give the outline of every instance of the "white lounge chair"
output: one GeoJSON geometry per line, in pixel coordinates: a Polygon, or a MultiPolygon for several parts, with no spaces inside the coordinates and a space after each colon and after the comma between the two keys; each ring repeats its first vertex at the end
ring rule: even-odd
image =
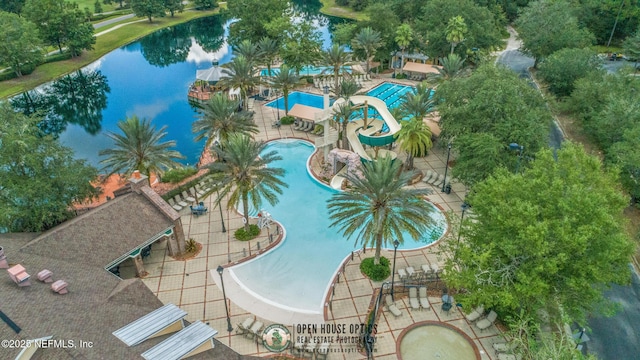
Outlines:
{"type": "Polygon", "coordinates": [[[168,199],[168,201],[167,201],[172,207],[173,208],[177,211],[183,210],[182,209],[183,207],[179,205],[176,204],[174,199],[168,199]]]}
{"type": "Polygon", "coordinates": [[[426,183],[430,183],[435,174],[436,176],[437,174],[431,170],[427,170],[424,177],[423,178],[423,182],[426,183]]]}
{"type": "Polygon", "coordinates": [[[199,196],[203,196],[206,192],[201,188],[200,184],[196,184],[195,187],[195,189],[196,191],[199,196]]]}
{"type": "Polygon", "coordinates": [[[177,204],[183,207],[189,206],[188,205],[188,203],[184,201],[180,198],[180,195],[176,195],[174,198],[176,203],[177,204]]]}
{"type": "Polygon", "coordinates": [[[240,334],[244,335],[248,333],[250,329],[254,322],[254,318],[250,317],[243,321],[243,323],[238,323],[236,329],[236,334],[240,334]]]}
{"type": "Polygon", "coordinates": [[[470,322],[473,322],[477,320],[483,315],[484,315],[484,305],[479,305],[477,308],[470,313],[466,315],[466,319],[470,322]]]}
{"type": "Polygon", "coordinates": [[[407,278],[407,274],[405,270],[401,268],[398,269],[398,274],[400,279],[404,279],[407,278]]]}
{"type": "Polygon", "coordinates": [[[416,273],[414,268],[411,266],[410,266],[406,268],[406,271],[409,277],[412,278],[415,274],[416,273]]]}
{"type": "Polygon", "coordinates": [[[476,327],[482,331],[483,331],[488,328],[495,322],[497,318],[497,314],[492,310],[487,316],[486,318],[480,320],[476,323],[476,327]]]}
{"type": "Polygon", "coordinates": [[[402,316],[402,312],[397,307],[392,299],[391,295],[386,295],[385,300],[386,306],[389,311],[396,317],[402,316]]]}
{"type": "Polygon", "coordinates": [[[430,308],[430,304],[428,300],[427,292],[427,288],[425,287],[420,287],[419,290],[419,298],[420,306],[425,309],[429,309],[430,308]]]}
{"type": "Polygon", "coordinates": [[[329,348],[331,344],[327,342],[323,342],[319,347],[317,350],[316,359],[321,359],[325,360],[327,358],[329,350],[329,348]]]}
{"type": "Polygon", "coordinates": [[[182,193],[182,196],[185,201],[190,202],[195,202],[196,199],[191,196],[188,195],[186,190],[185,189],[182,193]]]}
{"type": "Polygon", "coordinates": [[[417,289],[414,287],[413,287],[409,289],[409,299],[412,309],[420,309],[420,304],[417,295],[417,289]]]}

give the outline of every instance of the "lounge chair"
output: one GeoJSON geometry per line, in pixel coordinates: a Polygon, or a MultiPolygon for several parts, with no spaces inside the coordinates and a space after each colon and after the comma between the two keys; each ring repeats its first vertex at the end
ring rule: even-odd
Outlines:
{"type": "Polygon", "coordinates": [[[522,358],[520,354],[512,354],[498,353],[497,355],[497,359],[500,360],[521,360],[521,358],[522,358]]]}
{"type": "Polygon", "coordinates": [[[410,266],[406,268],[406,271],[409,277],[409,278],[413,278],[416,273],[414,268],[411,266],[410,266]]]}
{"type": "Polygon", "coordinates": [[[436,180],[432,182],[432,185],[439,187],[442,186],[442,185],[445,180],[444,176],[440,174],[436,180]]]}
{"type": "Polygon", "coordinates": [[[436,275],[439,273],[439,269],[440,270],[438,265],[436,264],[431,264],[430,266],[433,273],[436,275]]]}
{"type": "Polygon", "coordinates": [[[236,329],[236,334],[240,334],[243,335],[247,334],[250,330],[249,330],[253,324],[255,320],[251,317],[245,319],[243,323],[238,323],[236,329]]]}
{"type": "Polygon", "coordinates": [[[321,359],[326,360],[327,356],[328,356],[329,348],[331,344],[323,341],[317,350],[316,359],[321,359]]]}
{"type": "Polygon", "coordinates": [[[492,346],[496,352],[503,353],[512,353],[515,348],[517,347],[517,343],[512,341],[508,341],[510,342],[505,342],[493,343],[492,346]]]}
{"type": "Polygon", "coordinates": [[[314,130],[315,128],[315,123],[313,122],[309,122],[306,128],[304,129],[303,130],[307,132],[310,132],[314,130]]]}
{"type": "Polygon", "coordinates": [[[201,195],[196,191],[195,187],[190,187],[188,191],[188,194],[192,196],[197,198],[197,197],[201,195]]]}
{"type": "Polygon", "coordinates": [[[419,298],[420,306],[425,309],[429,309],[430,308],[430,304],[428,300],[427,293],[427,288],[425,287],[420,287],[419,290],[419,298]]]}
{"type": "Polygon", "coordinates": [[[194,187],[196,191],[196,193],[200,196],[204,196],[202,195],[206,194],[206,191],[203,190],[199,184],[196,184],[194,187]]]}
{"type": "Polygon", "coordinates": [[[392,295],[386,295],[385,300],[386,306],[389,311],[396,317],[398,317],[402,315],[402,313],[397,307],[391,296],[392,295]]]}
{"type": "Polygon", "coordinates": [[[487,316],[486,318],[480,320],[476,323],[476,327],[482,331],[483,331],[488,328],[495,322],[497,318],[497,314],[492,310],[487,316]]]}
{"type": "Polygon", "coordinates": [[[295,356],[297,351],[297,355],[301,355],[301,354],[304,350],[304,348],[306,344],[304,341],[306,339],[303,337],[299,337],[296,341],[294,345],[291,349],[291,353],[295,356]],[[303,341],[298,341],[298,340],[302,340],[303,341]]]}
{"type": "Polygon", "coordinates": [[[180,205],[180,206],[184,207],[188,206],[188,203],[184,201],[180,198],[180,195],[175,195],[174,199],[175,199],[176,204],[180,205]]]}
{"type": "Polygon", "coordinates": [[[177,211],[183,210],[182,209],[183,207],[179,205],[176,204],[174,199],[168,199],[168,201],[167,201],[172,207],[173,208],[177,211]]]}
{"type": "Polygon", "coordinates": [[[311,341],[306,344],[304,349],[305,353],[305,357],[307,353],[309,354],[310,358],[313,358],[314,355],[316,350],[317,343],[311,341]]]}
{"type": "Polygon", "coordinates": [[[203,181],[199,183],[196,188],[198,188],[198,187],[205,193],[211,191],[211,187],[209,186],[207,182],[203,181]]]}
{"type": "Polygon", "coordinates": [[[466,315],[466,319],[470,322],[473,322],[477,320],[483,315],[484,315],[484,307],[483,305],[479,305],[477,308],[470,313],[466,315]]]}
{"type": "Polygon", "coordinates": [[[438,175],[436,173],[431,170],[427,170],[424,177],[422,181],[425,183],[430,183],[430,182],[434,176],[434,175],[438,175]]]}
{"type": "Polygon", "coordinates": [[[407,278],[407,274],[405,270],[401,268],[400,269],[399,267],[398,272],[399,277],[401,280],[407,278]]]}
{"type": "Polygon", "coordinates": [[[412,309],[416,309],[419,310],[420,308],[420,304],[417,295],[417,288],[413,287],[409,289],[409,301],[412,308],[412,309]]]}
{"type": "Polygon", "coordinates": [[[264,325],[265,324],[260,321],[255,321],[249,330],[247,334],[248,337],[253,339],[254,338],[259,338],[262,332],[264,325]]]}
{"type": "Polygon", "coordinates": [[[272,128],[280,128],[281,126],[281,122],[278,120],[274,122],[272,122],[272,128]]]}
{"type": "Polygon", "coordinates": [[[188,195],[186,190],[184,190],[183,189],[182,194],[183,199],[187,201],[188,202],[194,202],[197,200],[191,196],[188,195]]]}

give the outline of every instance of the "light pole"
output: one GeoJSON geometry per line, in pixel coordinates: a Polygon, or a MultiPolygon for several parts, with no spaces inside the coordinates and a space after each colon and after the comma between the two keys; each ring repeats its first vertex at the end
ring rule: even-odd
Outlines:
{"type": "Polygon", "coordinates": [[[452,147],[452,145],[450,141],[447,146],[447,159],[445,165],[445,170],[444,179],[441,191],[444,192],[445,192],[446,186],[446,181],[448,169],[448,165],[450,156],[450,152],[452,147]]]}
{"type": "Polygon", "coordinates": [[[469,206],[466,202],[463,202],[461,206],[462,211],[461,216],[460,222],[458,235],[457,238],[457,242],[455,251],[454,256],[454,262],[458,261],[457,260],[458,253],[461,235],[461,232],[465,213],[469,206]]]}
{"type": "Polygon", "coordinates": [[[399,245],[399,241],[397,239],[393,241],[394,251],[393,266],[392,273],[391,292],[391,293],[392,300],[396,300],[394,298],[394,283],[395,271],[396,259],[396,255],[397,249],[399,245]]]}
{"type": "Polygon", "coordinates": [[[225,289],[223,279],[223,273],[224,269],[220,264],[216,269],[220,276],[221,284],[223,293],[223,297],[225,306],[226,316],[228,328],[227,327],[228,332],[232,332],[233,330],[230,320],[229,312],[227,304],[225,289]]]}
{"type": "Polygon", "coordinates": [[[217,190],[218,202],[220,212],[222,228],[222,232],[224,233],[226,232],[226,228],[224,223],[223,212],[221,206],[221,201],[219,193],[219,190],[217,190]]]}
{"type": "Polygon", "coordinates": [[[524,147],[523,145],[520,145],[516,143],[512,143],[510,144],[509,145],[509,149],[512,150],[518,150],[518,158],[515,171],[515,174],[518,174],[520,163],[523,155],[524,147]]]}

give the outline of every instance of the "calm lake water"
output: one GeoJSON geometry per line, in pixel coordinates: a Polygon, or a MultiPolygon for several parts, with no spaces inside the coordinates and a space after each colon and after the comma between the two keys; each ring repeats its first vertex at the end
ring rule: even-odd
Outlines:
{"type": "MultiPolygon", "coordinates": [[[[112,141],[104,135],[107,131],[119,132],[117,122],[133,115],[143,118],[151,119],[156,128],[167,126],[165,140],[176,140],[177,150],[186,156],[184,164],[196,164],[205,142],[194,142],[190,124],[198,117],[197,111],[188,101],[187,94],[189,86],[194,81],[197,70],[210,68],[213,60],[217,59],[222,64],[228,63],[233,57],[231,48],[226,42],[230,22],[219,16],[212,16],[156,32],[110,53],[83,69],[24,94],[17,96],[11,100],[15,107],[27,113],[42,111],[46,117],[41,126],[46,132],[57,135],[63,143],[75,151],[76,157],[86,159],[90,164],[99,167],[99,151],[112,146],[112,141]]],[[[313,7],[304,2],[294,6],[297,16],[311,19],[322,34],[324,48],[331,46],[330,30],[339,19],[330,19],[318,13],[319,6],[313,7]]]]}

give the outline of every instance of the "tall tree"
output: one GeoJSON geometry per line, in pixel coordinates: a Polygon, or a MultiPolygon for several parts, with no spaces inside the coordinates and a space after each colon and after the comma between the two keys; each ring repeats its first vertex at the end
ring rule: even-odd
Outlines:
{"type": "Polygon", "coordinates": [[[27,0],[23,9],[23,16],[35,24],[44,42],[58,48],[62,54],[63,47],[69,47],[73,57],[79,55],[82,50],[90,50],[95,42],[95,38],[93,34],[93,27],[90,23],[87,15],[84,11],[80,10],[77,4],[62,0],[27,0]]]}
{"type": "Polygon", "coordinates": [[[1,2],[0,3],[0,10],[7,12],[16,14],[20,14],[23,6],[24,6],[25,0],[5,0],[1,2]]]}
{"type": "Polygon", "coordinates": [[[271,67],[274,61],[280,52],[280,47],[278,43],[273,39],[267,37],[263,37],[257,44],[258,48],[261,53],[260,61],[266,65],[268,72],[268,76],[271,76],[271,67]]]}
{"type": "Polygon", "coordinates": [[[375,31],[370,27],[365,27],[360,30],[356,35],[351,42],[352,47],[355,49],[361,49],[365,54],[365,60],[366,64],[365,73],[369,74],[371,61],[374,59],[377,50],[382,44],[382,40],[379,32],[375,31]]]}
{"type": "Polygon", "coordinates": [[[424,52],[432,58],[438,58],[443,57],[450,53],[451,42],[447,40],[447,27],[449,19],[458,16],[463,17],[467,30],[464,36],[465,41],[457,46],[458,53],[463,54],[472,48],[484,49],[488,52],[503,44],[502,33],[504,25],[488,7],[479,5],[477,0],[429,0],[417,14],[417,19],[414,23],[416,33],[425,34],[423,44],[424,52]]]}
{"type": "Polygon", "coordinates": [[[163,0],[164,2],[164,7],[170,14],[172,18],[176,12],[183,12],[184,10],[184,4],[182,0],[163,0]]]}
{"type": "Polygon", "coordinates": [[[426,115],[428,113],[433,110],[434,102],[431,98],[431,89],[424,93],[413,92],[409,92],[403,95],[400,106],[404,112],[412,117],[422,121],[426,115]]]}
{"type": "Polygon", "coordinates": [[[233,50],[236,56],[244,56],[246,60],[252,64],[253,66],[257,66],[260,58],[262,54],[258,45],[254,43],[250,40],[246,39],[237,44],[238,45],[233,46],[233,50]]]}
{"type": "Polygon", "coordinates": [[[545,59],[540,65],[539,75],[549,86],[549,90],[558,97],[562,97],[569,96],[574,89],[574,85],[577,80],[584,77],[599,76],[595,73],[605,71],[601,68],[602,62],[598,57],[595,51],[587,48],[581,49],[566,48],[557,51],[545,59]]]}
{"type": "Polygon", "coordinates": [[[629,193],[632,199],[632,203],[636,203],[640,202],[640,125],[636,125],[624,131],[621,141],[614,143],[607,154],[607,160],[619,167],[621,173],[620,180],[623,186],[629,193]]]}
{"type": "Polygon", "coordinates": [[[519,37],[522,41],[521,50],[535,58],[534,68],[542,59],[563,48],[583,48],[592,44],[595,40],[593,35],[586,29],[580,25],[575,15],[576,11],[570,2],[566,1],[538,0],[529,4],[523,11],[516,22],[519,37]]]}
{"type": "Polygon", "coordinates": [[[322,47],[322,39],[320,34],[309,20],[305,20],[298,24],[284,35],[283,46],[281,53],[282,60],[299,73],[304,66],[313,64],[317,61],[322,47]]]}
{"type": "Polygon", "coordinates": [[[405,23],[400,25],[396,30],[395,35],[396,33],[395,40],[400,48],[401,52],[402,52],[400,68],[400,73],[403,74],[403,69],[405,56],[405,52],[406,48],[410,45],[413,40],[413,31],[410,25],[405,23]]]}
{"type": "Polygon", "coordinates": [[[290,7],[288,0],[238,0],[227,3],[227,6],[230,18],[240,19],[229,29],[229,44],[237,44],[244,40],[249,40],[253,42],[257,42],[264,37],[269,37],[281,43],[286,33],[293,27],[290,21],[288,14],[290,7]]]}
{"type": "Polygon", "coordinates": [[[221,79],[220,84],[229,88],[233,88],[240,89],[240,91],[243,103],[243,107],[246,111],[249,90],[258,84],[260,80],[252,63],[247,60],[244,56],[241,55],[234,58],[231,62],[224,65],[226,67],[221,71],[228,77],[221,79]]]}
{"type": "Polygon", "coordinates": [[[341,148],[347,150],[349,149],[349,144],[346,131],[348,123],[354,118],[355,114],[355,110],[349,101],[346,101],[333,107],[333,112],[334,120],[342,126],[340,126],[341,130],[342,146],[341,148]]]}
{"type": "Polygon", "coordinates": [[[98,155],[107,157],[99,162],[109,175],[117,173],[129,174],[136,170],[148,176],[153,172],[160,176],[167,169],[181,166],[173,159],[181,159],[185,157],[171,148],[175,147],[176,141],[162,141],[167,134],[165,125],[157,131],[148,119],[140,119],[135,115],[117,123],[121,133],[110,132],[105,135],[114,141],[113,148],[101,150],[98,155]]]}
{"type": "Polygon", "coordinates": [[[36,27],[30,22],[15,14],[10,13],[0,12],[0,63],[11,67],[15,74],[19,77],[23,75],[22,72],[25,67],[33,66],[34,67],[41,63],[43,56],[41,46],[40,48],[41,41],[38,36],[36,27]]]}
{"type": "Polygon", "coordinates": [[[413,117],[408,121],[404,121],[400,130],[394,135],[400,144],[400,148],[407,153],[406,169],[411,171],[414,167],[414,158],[417,156],[425,156],[430,149],[432,148],[433,144],[431,139],[432,135],[431,129],[425,124],[422,118],[413,117]]]}
{"type": "Polygon", "coordinates": [[[491,64],[485,64],[468,77],[455,79],[441,84],[436,90],[435,99],[441,99],[437,106],[441,117],[440,124],[442,131],[440,137],[452,141],[458,155],[452,175],[468,186],[486,178],[500,165],[514,169],[518,157],[508,150],[508,144],[515,143],[524,146],[526,154],[533,154],[546,145],[551,121],[551,116],[540,93],[509,69],[495,66],[491,64]]]}
{"type": "Polygon", "coordinates": [[[437,84],[450,80],[454,79],[460,76],[466,76],[469,72],[464,67],[465,58],[464,60],[457,54],[453,53],[444,58],[439,59],[441,66],[437,68],[438,73],[434,74],[427,74],[427,82],[437,84]]]}
{"type": "Polygon", "coordinates": [[[546,148],[537,153],[529,168],[517,175],[505,170],[498,171],[495,175],[476,185],[466,201],[472,206],[475,216],[473,222],[465,222],[462,231],[464,242],[459,244],[457,263],[452,259],[447,262],[445,276],[447,283],[457,288],[474,289],[460,298],[465,302],[499,308],[507,314],[515,315],[521,312],[537,320],[541,309],[560,308],[572,320],[584,325],[586,316],[604,308],[603,291],[613,284],[626,284],[630,278],[628,263],[634,248],[625,231],[623,212],[628,203],[617,188],[616,176],[603,171],[599,158],[586,154],[581,146],[565,142],[555,155],[551,149],[546,148]]]}
{"type": "Polygon", "coordinates": [[[400,162],[394,161],[389,157],[383,157],[363,165],[363,174],[361,178],[349,174],[345,176],[351,184],[349,191],[337,193],[328,201],[329,216],[332,221],[330,227],[337,227],[341,233],[349,238],[355,234],[356,241],[365,246],[375,246],[374,264],[379,266],[381,249],[383,245],[396,239],[402,244],[407,233],[413,240],[418,240],[425,231],[432,221],[429,215],[433,210],[423,197],[429,193],[426,189],[413,189],[406,187],[413,174],[409,172],[400,172],[400,162]]]}
{"type": "Polygon", "coordinates": [[[280,68],[279,72],[269,80],[270,85],[274,88],[283,91],[284,102],[285,114],[288,115],[288,100],[289,92],[296,87],[299,83],[299,78],[294,70],[284,63],[280,68]]]}
{"type": "Polygon", "coordinates": [[[347,52],[345,47],[334,44],[332,47],[326,50],[321,53],[320,62],[329,67],[331,72],[334,77],[334,91],[339,93],[340,82],[340,76],[347,73],[347,66],[352,65],[351,53],[347,52]]]}
{"type": "Polygon", "coordinates": [[[217,0],[194,0],[193,3],[195,6],[197,10],[204,10],[214,8],[218,6],[218,4],[217,0]]]}
{"type": "Polygon", "coordinates": [[[254,121],[251,113],[243,110],[238,113],[239,101],[231,100],[226,94],[220,93],[216,93],[208,102],[204,104],[201,117],[192,124],[193,132],[196,134],[195,141],[206,139],[206,147],[210,147],[214,140],[219,139],[222,143],[227,142],[231,134],[238,133],[246,135],[254,134],[260,132],[254,121]]]}
{"type": "Polygon", "coordinates": [[[623,44],[625,54],[629,57],[635,61],[635,65],[636,71],[638,68],[638,63],[640,60],[640,27],[634,34],[626,39],[623,44]]]}
{"type": "Polygon", "coordinates": [[[236,133],[230,135],[229,139],[213,149],[223,160],[212,164],[211,168],[222,173],[223,177],[220,184],[221,190],[217,202],[229,194],[228,208],[232,208],[240,204],[242,205],[245,231],[249,232],[249,217],[250,205],[255,209],[259,209],[265,199],[269,204],[274,205],[278,202],[277,196],[282,193],[282,189],[289,186],[281,180],[285,172],[284,169],[275,167],[271,164],[282,159],[275,151],[264,153],[265,142],[256,142],[247,136],[236,133]]]}
{"type": "Polygon", "coordinates": [[[82,160],[74,159],[73,150],[63,146],[51,136],[44,135],[39,132],[37,123],[42,120],[34,116],[27,116],[13,110],[7,102],[0,102],[0,132],[2,141],[0,155],[0,229],[11,232],[37,232],[46,230],[70,218],[72,214],[69,210],[73,203],[79,202],[97,195],[97,190],[89,183],[97,177],[97,170],[89,166],[82,160]]]}
{"type": "Polygon", "coordinates": [[[164,0],[129,0],[129,4],[134,13],[138,17],[146,17],[151,23],[153,18],[154,17],[165,17],[165,9],[164,0]]]}
{"type": "MultiPolygon", "coordinates": [[[[389,54],[397,50],[395,39],[395,31],[401,23],[399,18],[394,11],[390,4],[386,2],[374,2],[365,10],[368,20],[359,21],[357,24],[361,27],[369,27],[381,34],[381,45],[378,49],[377,54],[389,54]]],[[[381,57],[381,61],[386,61],[386,56],[381,57]]]]}
{"type": "Polygon", "coordinates": [[[462,16],[455,16],[450,18],[447,24],[446,31],[446,39],[450,42],[451,46],[450,54],[453,54],[456,46],[465,40],[465,36],[468,30],[465,20],[462,16]]]}

